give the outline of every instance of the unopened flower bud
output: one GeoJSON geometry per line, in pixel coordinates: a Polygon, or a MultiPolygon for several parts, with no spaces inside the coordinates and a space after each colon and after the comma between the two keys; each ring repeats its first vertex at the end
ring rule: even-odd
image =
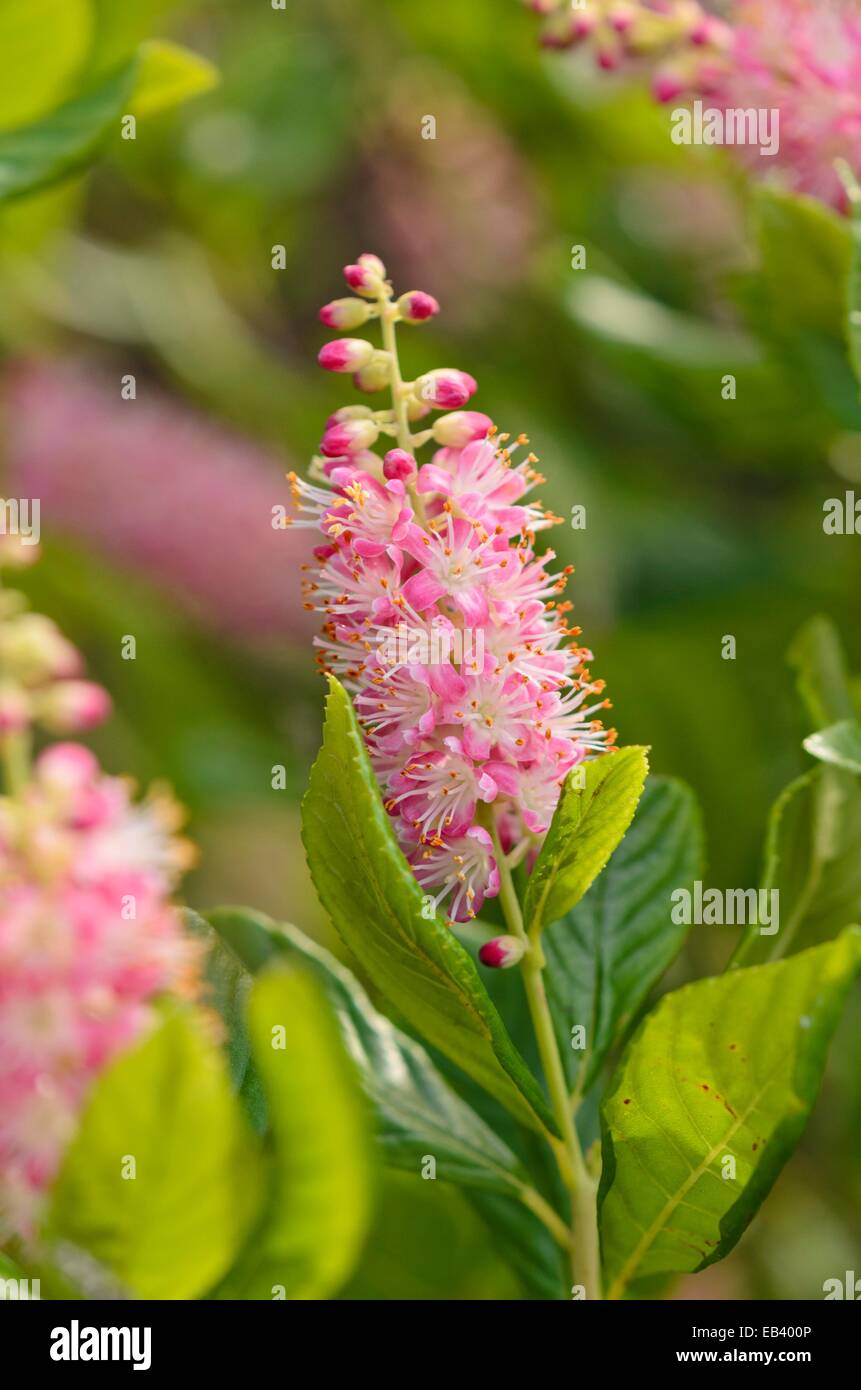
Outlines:
{"type": "Polygon", "coordinates": [[[379,428],[372,419],[353,419],[340,422],[327,428],[320,445],[321,452],[329,458],[333,458],[370,448],[376,441],[379,435],[379,428]]]}
{"type": "Polygon", "coordinates": [[[39,761],[40,776],[47,789],[61,793],[76,790],[94,780],[99,772],[99,764],[94,754],[88,749],[79,744],[71,743],[56,743],[47,748],[40,754],[39,761]]]}
{"type": "Polygon", "coordinates": [[[407,397],[406,405],[407,417],[410,422],[415,422],[427,416],[432,411],[432,406],[425,401],[413,395],[407,397]]]}
{"type": "Polygon", "coordinates": [[[18,534],[7,533],[0,535],[0,567],[7,567],[13,569],[25,568],[32,564],[39,558],[40,548],[32,536],[22,536],[18,534]]]}
{"type": "Polygon", "coordinates": [[[400,448],[389,450],[384,456],[383,467],[384,476],[391,481],[397,479],[404,481],[415,476],[417,472],[417,466],[416,461],[412,454],[400,448]]]}
{"type": "Polygon", "coordinates": [[[391,365],[389,355],[384,351],[378,350],[372,352],[370,359],[354,374],[353,379],[354,385],[360,390],[371,393],[386,389],[389,385],[391,374],[391,365]]]}
{"type": "Polygon", "coordinates": [[[335,299],[323,306],[319,312],[319,318],[326,326],[340,331],[355,329],[366,323],[371,313],[371,306],[363,300],[351,297],[335,299]]]}
{"type": "Polygon", "coordinates": [[[468,411],[456,411],[440,417],[432,425],[433,438],[436,442],[446,447],[461,448],[472,442],[486,437],[493,426],[493,422],[490,417],[480,412],[468,411]]]}
{"type": "Polygon", "coordinates": [[[60,682],[43,692],[39,693],[36,709],[37,718],[50,732],[63,733],[81,731],[101,723],[111,713],[111,700],[106,690],[98,684],[88,681],[69,680],[60,682]]]}
{"type": "Polygon", "coordinates": [[[401,295],[397,302],[399,312],[404,321],[413,324],[423,322],[437,314],[440,307],[436,299],[422,291],[414,290],[401,295]]]}
{"type": "Polygon", "coordinates": [[[374,355],[373,345],[365,340],[352,338],[339,338],[325,345],[318,354],[318,363],[329,371],[354,373],[359,371],[371,361],[374,355]]]}
{"type": "Polygon", "coordinates": [[[369,298],[375,298],[380,292],[386,280],[386,268],[379,258],[369,253],[363,253],[358,259],[357,263],[344,267],[344,274],[347,284],[354,292],[369,298]]]}
{"type": "Polygon", "coordinates": [[[0,734],[17,733],[27,728],[31,718],[31,705],[25,691],[13,682],[4,682],[0,687],[0,734]]]}
{"type": "Polygon", "coordinates": [[[77,675],[83,670],[83,662],[77,650],[62,634],[57,626],[48,618],[40,614],[24,613],[5,624],[0,632],[0,660],[5,668],[25,685],[37,684],[49,678],[65,678],[77,675]]]}
{"type": "Polygon", "coordinates": [[[689,84],[677,73],[665,68],[656,72],[652,81],[652,93],[658,101],[664,103],[673,100],[681,94],[689,84]]]}
{"type": "Polygon", "coordinates": [[[630,28],[637,16],[637,10],[630,4],[621,3],[613,6],[608,15],[609,21],[613,29],[622,34],[630,28]]]}
{"type": "Polygon", "coordinates": [[[483,965],[493,968],[508,969],[518,964],[522,959],[525,953],[525,944],[519,939],[511,935],[503,935],[483,944],[479,951],[479,959],[483,965]]]}
{"type": "Polygon", "coordinates": [[[477,384],[474,378],[466,373],[457,369],[441,368],[427,373],[417,379],[414,388],[414,393],[418,398],[439,409],[456,410],[463,406],[477,390],[477,384]]]}
{"type": "Polygon", "coordinates": [[[374,416],[371,407],[359,404],[353,404],[339,408],[327,418],[326,425],[327,429],[333,425],[349,420],[364,419],[370,419],[374,416]]]}

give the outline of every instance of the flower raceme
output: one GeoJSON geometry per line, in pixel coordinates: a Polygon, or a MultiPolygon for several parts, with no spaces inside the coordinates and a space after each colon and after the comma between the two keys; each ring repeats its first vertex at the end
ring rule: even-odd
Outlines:
{"type": "Polygon", "coordinates": [[[525,0],[526,5],[542,16],[541,42],[548,48],[581,48],[590,49],[598,66],[606,71],[648,69],[652,76],[653,89],[659,100],[667,100],[683,92],[708,91],[723,70],[724,56],[732,41],[732,31],[727,24],[709,13],[694,0],[587,0],[577,3],[567,0],[525,0]]]}
{"type": "MultiPolygon", "coordinates": [[[[694,0],[589,0],[581,6],[566,0],[525,0],[542,17],[542,42],[549,48],[590,48],[600,68],[649,72],[654,96],[662,102],[705,95],[716,112],[769,112],[780,133],[776,160],[787,186],[845,210],[847,195],[833,163],[842,157],[856,173],[861,165],[861,17],[856,6],[846,0],[737,0],[728,8],[726,22],[706,13],[694,0]]],[[[734,154],[759,172],[763,168],[757,143],[732,142],[734,154]]]]}
{"type": "MultiPolygon", "coordinates": [[[[46,1189],[54,1178],[90,1085],[115,1054],[138,1038],[154,1019],[153,1002],[164,991],[192,993],[197,970],[197,947],[185,937],[168,895],[188,857],[188,847],[175,837],[178,807],[165,794],[134,805],[128,781],[103,774],[93,753],[75,742],[47,746],[30,767],[28,727],[23,718],[5,722],[0,737],[5,787],[0,799],[0,1242],[12,1235],[26,1239],[33,1234],[46,1189]]],[[[0,646],[4,667],[22,678],[26,647],[29,672],[40,672],[39,700],[49,694],[48,667],[58,676],[81,665],[76,653],[43,618],[25,644],[19,634],[21,598],[3,589],[0,646]]],[[[21,683],[32,709],[32,687],[21,683]]]]}
{"type": "MultiPolygon", "coordinates": [[[[500,887],[500,857],[535,849],[548,828],[566,775],[585,760],[605,752],[616,736],[601,725],[604,683],[589,674],[592,652],[576,642],[581,630],[568,624],[571,604],[562,597],[572,568],[552,572],[553,551],[537,551],[536,535],[560,520],[530,496],[542,480],[525,438],[499,434],[488,416],[465,408],[478,386],[468,373],[444,367],[404,382],[396,347],[396,324],[423,322],[439,310],[433,297],[414,290],[396,299],[380,259],[366,254],[344,272],[367,321],[381,322],[382,349],[360,339],[337,340],[321,349],[319,363],[330,370],[350,372],[360,391],[390,389],[391,407],[345,406],[330,416],[307,482],[289,473],[295,514],[287,520],[321,532],[312,572],[305,583],[306,607],[323,615],[317,663],[322,671],[337,675],[351,693],[386,807],[417,881],[454,922],[473,918],[500,887]],[[424,463],[417,456],[426,445],[435,449],[424,463]]],[[[336,300],[320,312],[326,326],[358,322],[348,300],[336,300]]],[[[485,964],[508,964],[509,955],[490,952],[485,964]]]]}

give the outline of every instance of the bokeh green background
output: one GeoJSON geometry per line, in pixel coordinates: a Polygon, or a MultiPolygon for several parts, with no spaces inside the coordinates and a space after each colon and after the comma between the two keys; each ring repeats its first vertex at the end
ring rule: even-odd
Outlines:
{"type": "MultiPolygon", "coordinates": [[[[861,667],[858,538],[823,535],[822,502],[861,483],[861,409],[840,338],[840,286],[797,226],[779,227],[723,155],[672,146],[667,115],[637,85],[599,78],[586,64],[538,51],[534,19],[514,0],[291,0],[282,12],[265,0],[130,0],[109,10],[118,50],[145,34],[175,37],[215,61],[223,76],[215,92],[141,125],[135,142],[115,142],[87,177],[9,207],[0,224],[0,330],[7,492],[40,470],[63,483],[64,507],[43,506],[44,560],[24,581],[35,602],[65,626],[116,699],[116,718],[93,739],[109,768],[172,781],[188,809],[201,860],[185,889],[195,907],[242,900],[330,940],[304,870],[297,803],[318,741],[321,697],[300,600],[296,537],[261,547],[255,581],[276,616],[256,625],[188,583],[182,545],[218,572],[226,596],[245,582],[258,533],[209,537],[207,515],[230,516],[249,442],[261,496],[286,501],[283,471],[306,466],[329,412],[355,397],[348,382],[318,372],[319,304],[341,293],[340,267],[365,249],[382,255],[399,289],[422,288],[441,300],[441,318],[401,336],[407,373],[450,363],[478,377],[476,404],[513,432],[527,431],[549,479],[543,499],[563,516],[585,504],[586,530],[559,527],[552,539],[562,561],[575,563],[574,610],[612,697],[621,741],[651,744],[653,768],[687,779],[704,805],[710,886],[755,884],[769,802],[806,763],[799,739],[807,732],[783,653],[799,624],[820,610],[839,624],[855,670],[861,667]],[[146,407],[152,463],[115,524],[129,543],[110,544],[110,515],[92,532],[104,488],[91,486],[90,415],[75,423],[76,380],[114,421],[110,447],[120,498],[127,467],[121,414],[146,407]],[[195,464],[195,489],[185,476],[180,422],[194,432],[207,420],[234,473],[195,464]],[[39,370],[28,409],[64,412],[62,427],[32,443],[21,420],[20,375],[39,370]],[[135,527],[149,491],[170,518],[171,547],[141,543],[135,527]],[[137,401],[119,403],[123,374],[136,375],[137,401]],[[287,767],[287,790],[271,789],[271,768],[287,767]],[[121,659],[124,634],[136,635],[137,660],[121,659]],[[736,637],[736,660],[721,659],[724,635],[736,637]],[[722,398],[725,374],[736,376],[736,400],[722,398]],[[572,247],[585,247],[586,269],[572,269],[572,247]],[[286,268],[272,269],[275,245],[286,247],[286,268]]],[[[859,1265],[861,1034],[856,1009],[837,1036],[824,1093],[800,1150],[740,1248],[722,1265],[679,1286],[680,1297],[821,1297],[822,1281],[859,1265]]],[[[478,1215],[445,1185],[403,1177],[387,1182],[365,1260],[346,1297],[493,1298],[521,1293],[478,1215]]],[[[733,930],[699,926],[673,976],[677,981],[724,966],[733,930]]]]}

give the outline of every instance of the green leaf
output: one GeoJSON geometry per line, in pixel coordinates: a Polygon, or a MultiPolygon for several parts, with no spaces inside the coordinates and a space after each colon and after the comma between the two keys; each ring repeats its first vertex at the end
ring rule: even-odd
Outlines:
{"type": "Polygon", "coordinates": [[[117,123],[132,88],[135,70],[131,64],[90,90],[68,102],[37,122],[25,128],[0,134],[0,201],[27,194],[70,175],[88,162],[118,127],[117,123]]]}
{"type": "Polygon", "coordinates": [[[330,1297],[350,1275],[360,1252],[370,1219],[372,1166],[367,1117],[353,1066],[344,1050],[333,1016],[318,985],[306,971],[273,968],[257,978],[250,1000],[248,1024],[256,1064],[264,1084],[274,1144],[269,1203],[249,1245],[217,1295],[224,1298],[313,1300],[330,1297]]]}
{"type": "Polygon", "coordinates": [[[303,838],[317,893],[344,941],[372,982],[422,1035],[497,1098],[524,1123],[557,1131],[542,1091],[513,1044],[469,954],[437,915],[425,917],[425,898],[397,844],[363,742],[349,697],[339,683],[331,678],[322,748],[314,765],[303,807],[303,838]]]}
{"type": "Polygon", "coordinates": [[[206,1041],[196,1018],[177,1009],[139,1045],[121,1055],[95,1084],[54,1189],[47,1225],[47,1239],[81,1246],[139,1298],[196,1298],[224,1274],[242,1243],[259,1197],[254,1156],[219,1052],[206,1041]],[[124,1176],[130,1157],[135,1163],[134,1177],[124,1176]]]}
{"type": "Polygon", "coordinates": [[[838,721],[853,718],[854,712],[851,686],[841,642],[834,624],[823,615],[816,615],[801,628],[789,648],[786,658],[795,671],[798,690],[814,728],[820,728],[838,721]]]}
{"type": "Polygon", "coordinates": [[[803,746],[810,754],[823,762],[831,764],[856,774],[861,773],[861,723],[856,719],[845,719],[805,738],[803,746]]]}
{"type": "Polygon", "coordinates": [[[730,964],[735,968],[786,955],[790,946],[807,946],[826,939],[857,919],[861,911],[861,793],[852,776],[835,768],[817,767],[789,785],[779,796],[770,813],[761,888],[778,892],[779,933],[763,934],[755,921],[747,926],[737,945],[730,964]]]}
{"type": "Polygon", "coordinates": [[[84,167],[118,131],[121,115],[147,116],[210,88],[216,80],[215,70],[203,59],[175,45],[160,42],[143,45],[134,60],[35,123],[0,135],[0,201],[28,194],[60,180],[84,167]]]}
{"type": "Polygon", "coordinates": [[[621,1297],[629,1282],[665,1272],[698,1271],[730,1252],[767,1194],[798,1141],[818,1090],[828,1047],[848,990],[861,965],[861,932],[854,927],[835,940],[782,961],[700,981],[664,996],[632,1039],[605,1100],[602,1114],[604,1169],[599,1197],[607,1297],[621,1297]]]}
{"type": "Polygon", "coordinates": [[[218,71],[211,63],[197,54],[179,45],[165,41],[155,40],[142,44],[138,51],[136,77],[128,104],[130,112],[139,117],[151,116],[212,89],[218,82],[218,71]]]}
{"type": "Polygon", "coordinates": [[[844,337],[845,310],[844,289],[850,265],[850,239],[845,220],[815,199],[762,185],[756,189],[757,230],[761,256],[761,273],[770,293],[776,323],[788,329],[825,333],[836,338],[844,337]]]}
{"type": "Polygon", "coordinates": [[[2,0],[0,7],[0,131],[28,124],[61,102],[88,55],[93,26],[90,0],[2,0]]]}
{"type": "Polygon", "coordinates": [[[91,0],[96,15],[97,27],[90,61],[94,69],[104,72],[128,60],[135,52],[140,42],[146,39],[169,11],[177,8],[179,0],[123,0],[118,5],[117,0],[91,0]]]}
{"type": "Polygon", "coordinates": [[[845,187],[849,203],[851,246],[851,264],[848,277],[846,327],[850,361],[856,377],[861,383],[861,187],[850,166],[843,159],[836,161],[837,171],[845,187]]]}
{"type": "Polygon", "coordinates": [[[248,1117],[257,1132],[263,1132],[267,1126],[266,1106],[261,1082],[253,1060],[246,1024],[247,1004],[251,989],[251,977],[236,954],[227,947],[208,921],[190,909],[183,909],[185,929],[198,938],[206,948],[203,971],[205,1003],[216,1010],[225,1026],[224,1047],[233,1084],[245,1106],[248,1117]]]}
{"type": "MultiPolygon", "coordinates": [[[[737,944],[730,963],[734,967],[784,955],[791,944],[811,945],[830,936],[858,918],[861,908],[861,790],[854,776],[838,765],[824,765],[795,780],[781,793],[770,812],[766,841],[762,888],[779,892],[780,926],[778,935],[763,935],[755,922],[748,925],[737,944]]],[[[815,616],[799,632],[788,651],[788,661],[795,670],[798,690],[811,723],[836,728],[855,724],[853,693],[839,636],[829,618],[815,616]]]]}
{"type": "Polygon", "coordinates": [[[671,894],[676,888],[690,888],[702,870],[703,842],[699,809],[692,793],[683,783],[667,778],[649,778],[632,824],[605,869],[579,904],[546,931],[542,942],[547,961],[547,988],[561,1053],[572,1085],[585,1093],[597,1077],[609,1051],[679,951],[688,928],[672,921],[671,894]],[[586,1051],[573,1049],[571,1031],[573,1025],[585,1026],[586,1051]]]}
{"type": "Polygon", "coordinates": [[[582,765],[570,773],[563,788],[551,825],[530,876],[524,903],[524,920],[530,933],[539,931],[548,923],[559,919],[578,902],[605,865],[630,824],[642,792],[648,768],[647,750],[635,746],[617,750],[582,765]]]}
{"type": "Polygon", "coordinates": [[[435,1157],[437,1179],[521,1196],[527,1178],[516,1156],[447,1084],[422,1047],[378,1013],[355,978],[326,951],[290,925],[276,925],[258,913],[226,907],[207,914],[217,931],[253,971],[277,954],[303,963],[319,981],[335,1016],[345,1046],[357,1067],[362,1087],[373,1108],[384,1161],[389,1166],[420,1174],[425,1155],[435,1157]]]}

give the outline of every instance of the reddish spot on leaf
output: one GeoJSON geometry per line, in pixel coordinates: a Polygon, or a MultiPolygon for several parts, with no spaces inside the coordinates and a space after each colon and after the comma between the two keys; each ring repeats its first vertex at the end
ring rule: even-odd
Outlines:
{"type": "Polygon", "coordinates": [[[710,1088],[706,1083],[701,1083],[701,1088],[706,1092],[708,1092],[710,1088]]]}

